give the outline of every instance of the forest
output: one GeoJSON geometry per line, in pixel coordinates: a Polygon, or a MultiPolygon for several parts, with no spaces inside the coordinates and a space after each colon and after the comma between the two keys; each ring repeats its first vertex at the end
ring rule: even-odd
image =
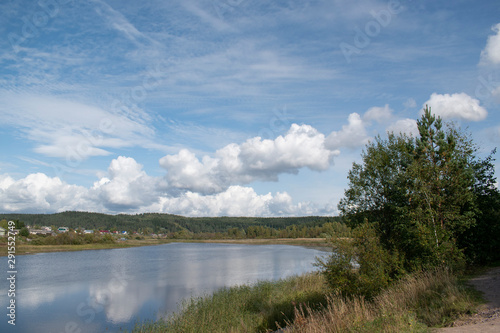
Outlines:
{"type": "Polygon", "coordinates": [[[340,217],[321,217],[317,216],[301,217],[275,217],[271,218],[251,217],[185,217],[177,215],[156,213],[148,213],[132,215],[125,214],[111,215],[87,212],[76,212],[72,211],[53,214],[6,214],[0,215],[0,219],[6,220],[21,221],[29,226],[38,227],[42,226],[67,227],[71,229],[83,229],[137,232],[145,234],[166,234],[175,238],[269,238],[294,238],[303,237],[314,238],[324,234],[330,234],[335,230],[341,230],[340,217]]]}

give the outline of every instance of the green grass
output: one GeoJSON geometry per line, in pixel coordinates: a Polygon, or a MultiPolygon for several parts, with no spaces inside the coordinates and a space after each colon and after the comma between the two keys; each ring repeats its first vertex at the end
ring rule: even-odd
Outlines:
{"type": "Polygon", "coordinates": [[[410,275],[395,283],[383,291],[370,302],[361,297],[345,297],[339,294],[330,294],[325,286],[325,280],[322,275],[316,273],[272,282],[261,282],[253,286],[242,286],[222,289],[211,295],[191,299],[184,303],[181,311],[165,320],[138,323],[133,332],[246,332],[268,332],[287,326],[287,333],[371,332],[406,332],[415,333],[428,332],[430,327],[440,327],[448,325],[459,316],[473,313],[478,305],[478,297],[452,274],[447,269],[410,275]]]}
{"type": "Polygon", "coordinates": [[[306,306],[311,309],[317,309],[326,303],[325,283],[323,277],[319,274],[313,273],[302,276],[290,278],[273,282],[260,282],[253,286],[241,286],[222,289],[213,294],[198,298],[193,298],[183,304],[182,311],[170,317],[166,321],[162,320],[137,324],[133,332],[266,332],[277,329],[278,325],[283,326],[289,321],[294,320],[295,306],[306,306]]]}
{"type": "Polygon", "coordinates": [[[192,299],[186,302],[180,312],[170,317],[166,321],[146,322],[137,324],[134,332],[267,332],[288,326],[287,333],[297,332],[306,333],[351,332],[412,332],[417,333],[428,332],[429,327],[440,327],[449,324],[460,315],[473,313],[477,305],[477,298],[452,274],[447,269],[410,275],[386,289],[370,302],[361,297],[345,297],[339,294],[329,294],[325,286],[325,279],[319,274],[310,274],[273,282],[262,282],[252,286],[242,286],[222,289],[212,295],[192,299]]]}
{"type": "Polygon", "coordinates": [[[448,325],[461,316],[474,313],[481,300],[477,292],[468,286],[463,278],[458,278],[445,268],[409,275],[391,285],[370,301],[358,296],[346,297],[338,293],[332,293],[326,286],[325,278],[319,272],[272,282],[261,282],[252,286],[241,286],[221,289],[213,294],[191,299],[184,303],[181,310],[167,319],[138,323],[132,332],[246,332],[268,332],[287,326],[287,333],[380,332],[405,332],[416,333],[429,332],[429,327],[442,327],[448,325]]]}

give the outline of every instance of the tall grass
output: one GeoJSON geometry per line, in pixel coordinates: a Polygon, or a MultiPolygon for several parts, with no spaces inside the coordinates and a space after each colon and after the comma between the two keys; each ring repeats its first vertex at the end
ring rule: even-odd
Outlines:
{"type": "Polygon", "coordinates": [[[311,309],[318,309],[326,305],[326,294],[324,278],[319,272],[272,282],[260,282],[253,286],[241,286],[221,289],[213,294],[197,298],[193,298],[184,303],[181,311],[165,320],[137,324],[133,332],[236,332],[267,332],[277,329],[280,325],[284,326],[286,322],[294,320],[295,307],[300,304],[311,309]]]}
{"type": "Polygon", "coordinates": [[[473,312],[476,306],[475,298],[448,270],[440,269],[434,271],[410,275],[391,285],[369,302],[362,297],[345,297],[339,294],[330,294],[325,288],[325,280],[322,275],[315,273],[273,282],[262,282],[252,286],[242,286],[223,289],[209,296],[191,299],[184,304],[182,311],[164,320],[137,324],[133,332],[268,332],[287,326],[286,333],[381,332],[427,332],[429,327],[443,326],[449,324],[459,315],[473,312]]]}
{"type": "Polygon", "coordinates": [[[382,292],[371,302],[367,302],[361,297],[345,298],[338,294],[329,297],[327,306],[319,311],[307,307],[295,309],[295,320],[289,323],[289,332],[319,333],[340,332],[426,332],[429,326],[442,326],[449,323],[460,314],[471,313],[476,305],[473,298],[449,271],[441,269],[431,272],[426,272],[408,276],[382,292]]]}

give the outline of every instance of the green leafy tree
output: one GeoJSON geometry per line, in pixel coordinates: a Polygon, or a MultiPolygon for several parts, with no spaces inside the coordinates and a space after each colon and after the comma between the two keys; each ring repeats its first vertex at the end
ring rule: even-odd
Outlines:
{"type": "Polygon", "coordinates": [[[15,222],[15,229],[23,229],[21,228],[25,227],[25,223],[17,219],[13,222],[15,222]]]}
{"type": "Polygon", "coordinates": [[[353,227],[362,223],[367,219],[378,222],[381,235],[386,241],[399,237],[394,226],[395,220],[409,204],[407,196],[410,183],[407,171],[414,161],[415,139],[404,135],[397,136],[390,132],[386,141],[376,136],[375,141],[368,144],[362,154],[362,164],[354,163],[348,175],[349,186],[339,204],[339,208],[347,224],[353,227]]]}
{"type": "MultiPolygon", "coordinates": [[[[489,220],[478,211],[479,205],[485,206],[490,204],[494,207],[489,216],[499,213],[498,202],[494,200],[493,192],[498,193],[492,184],[494,180],[493,174],[494,170],[490,160],[478,161],[476,155],[477,149],[471,140],[450,125],[445,130],[441,119],[433,115],[430,109],[426,107],[422,116],[418,121],[419,137],[415,138],[399,134],[389,133],[385,140],[378,137],[372,142],[368,144],[362,154],[362,164],[354,163],[348,175],[349,186],[339,204],[339,208],[347,224],[353,228],[367,221],[373,224],[382,245],[389,255],[402,259],[406,270],[412,271],[431,266],[442,265],[458,267],[464,263],[465,254],[470,258],[474,257],[473,249],[468,253],[465,249],[477,235],[474,231],[478,224],[492,226],[494,221],[479,223],[478,219],[489,220]]],[[[398,266],[402,263],[392,263],[398,266]]]]}
{"type": "Polygon", "coordinates": [[[0,222],[0,227],[4,228],[6,231],[8,228],[8,221],[6,219],[2,219],[0,222]]]}
{"type": "Polygon", "coordinates": [[[28,237],[30,233],[29,234],[29,230],[25,227],[22,227],[20,231],[19,230],[19,235],[24,237],[28,237]]]}
{"type": "Polygon", "coordinates": [[[476,218],[476,225],[466,231],[458,237],[459,246],[465,249],[466,256],[471,261],[478,264],[483,264],[500,260],[500,220],[500,193],[496,185],[496,178],[494,175],[495,168],[493,155],[497,152],[495,148],[488,157],[483,160],[474,161],[473,165],[475,172],[475,182],[473,189],[477,209],[476,218]]]}
{"type": "Polygon", "coordinates": [[[474,180],[474,171],[472,162],[475,156],[476,149],[470,140],[453,128],[446,131],[442,128],[442,120],[431,114],[430,109],[426,108],[422,117],[418,122],[420,138],[416,140],[416,147],[415,160],[408,173],[412,182],[408,196],[410,201],[409,218],[415,236],[413,244],[417,245],[421,265],[457,264],[464,258],[456,245],[456,237],[472,227],[475,222],[475,207],[473,190],[474,180]]]}
{"type": "Polygon", "coordinates": [[[324,274],[327,282],[333,290],[348,295],[361,295],[371,299],[375,296],[393,280],[399,277],[404,271],[398,264],[400,261],[396,253],[390,253],[382,246],[374,224],[365,222],[357,226],[352,232],[352,238],[332,237],[333,253],[326,260],[322,259],[318,259],[316,265],[322,268],[324,274]]]}

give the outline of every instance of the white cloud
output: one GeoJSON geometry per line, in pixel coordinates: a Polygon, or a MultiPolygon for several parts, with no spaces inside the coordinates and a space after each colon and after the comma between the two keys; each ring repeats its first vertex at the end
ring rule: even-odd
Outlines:
{"type": "Polygon", "coordinates": [[[4,102],[0,106],[0,119],[3,123],[19,128],[29,140],[36,142],[35,152],[46,156],[64,158],[69,164],[76,164],[92,156],[105,156],[111,154],[110,149],[138,146],[160,149],[164,147],[154,142],[154,130],[147,125],[149,119],[146,115],[130,110],[127,115],[123,109],[107,111],[99,107],[57,97],[28,93],[18,93],[0,90],[0,99],[4,102]]]}
{"type": "MultiPolygon", "coordinates": [[[[239,216],[269,216],[324,214],[328,209],[319,209],[308,203],[294,203],[290,195],[283,193],[259,195],[250,187],[240,186],[256,181],[277,181],[280,174],[285,173],[297,174],[302,167],[317,171],[327,170],[330,166],[333,158],[339,151],[325,148],[325,136],[309,125],[292,124],[287,133],[272,140],[264,140],[257,136],[240,144],[232,143],[216,151],[213,156],[205,156],[199,159],[191,151],[184,149],[177,154],[164,156],[160,161],[160,165],[168,171],[164,177],[151,177],[143,170],[143,166],[133,158],[121,156],[112,160],[106,173],[102,173],[90,188],[66,184],[57,177],[51,178],[42,173],[31,174],[18,181],[6,175],[0,177],[0,210],[7,212],[56,212],[68,210],[80,210],[110,213],[129,213],[145,211],[159,211],[194,216],[218,216],[222,215],[239,216]]],[[[351,124],[361,120],[357,117],[351,117],[351,124]]]]}
{"type": "Polygon", "coordinates": [[[278,193],[274,196],[270,193],[263,195],[258,195],[251,187],[235,186],[230,186],[226,191],[211,195],[202,195],[198,193],[187,192],[176,198],[162,197],[159,204],[156,204],[151,207],[155,211],[165,212],[189,216],[289,216],[312,215],[319,212],[319,211],[307,203],[293,204],[292,198],[286,193],[278,193]]]}
{"type": "Polygon", "coordinates": [[[4,212],[58,212],[77,209],[84,210],[90,210],[95,207],[88,201],[86,188],[80,186],[72,185],[63,182],[57,177],[51,178],[41,172],[35,174],[31,174],[20,180],[15,180],[6,175],[0,175],[0,210],[4,212]]]}
{"type": "Polygon", "coordinates": [[[403,119],[399,120],[392,124],[387,128],[387,132],[392,132],[396,134],[400,134],[399,133],[415,136],[419,135],[419,133],[417,123],[415,119],[411,119],[407,118],[408,119],[403,119]]]}
{"type": "MultiPolygon", "coordinates": [[[[68,184],[56,177],[52,178],[42,173],[31,174],[17,181],[8,175],[0,175],[0,212],[50,213],[75,210],[80,211],[92,211],[106,213],[131,213],[149,211],[179,214],[189,216],[296,216],[335,213],[327,207],[321,209],[307,202],[294,203],[292,197],[285,192],[273,194],[269,193],[262,195],[257,194],[253,188],[236,185],[231,185],[224,188],[225,182],[215,183],[214,170],[206,159],[200,163],[190,151],[185,150],[171,158],[170,164],[174,167],[185,168],[177,173],[181,176],[177,182],[167,183],[162,177],[150,177],[133,158],[121,156],[111,161],[106,175],[101,177],[89,188],[68,184]],[[204,195],[207,191],[206,184],[217,186],[217,193],[204,195]],[[179,183],[188,182],[193,179],[187,186],[197,190],[178,190],[179,183]],[[207,171],[211,174],[197,178],[197,171],[207,171]]],[[[232,155],[226,151],[240,146],[232,145],[225,148],[224,156],[234,156],[233,161],[229,158],[216,161],[227,170],[234,168],[235,172],[251,171],[250,165],[246,170],[239,164],[238,155],[232,155]]],[[[246,176],[236,173],[233,180],[242,179],[246,176]]],[[[257,176],[248,174],[248,179],[253,179],[257,176]]],[[[270,173],[280,172],[276,169],[270,173]]],[[[291,158],[291,164],[296,166],[291,158]]]]}
{"type": "Polygon", "coordinates": [[[241,144],[230,144],[217,151],[214,157],[205,156],[200,160],[191,152],[187,150],[181,150],[177,155],[168,155],[160,159],[160,165],[167,170],[166,178],[170,186],[179,189],[203,193],[216,193],[227,189],[230,185],[245,184],[258,180],[269,181],[277,181],[280,173],[298,173],[299,169],[306,167],[313,170],[320,171],[328,169],[334,156],[337,152],[325,148],[325,136],[310,126],[293,124],[286,135],[278,137],[274,140],[263,140],[259,137],[252,138],[241,144]]]}
{"type": "Polygon", "coordinates": [[[287,192],[282,193],[259,195],[251,187],[231,186],[226,190],[217,194],[205,195],[188,191],[176,196],[162,195],[157,189],[162,185],[161,180],[147,176],[141,168],[132,158],[120,158],[113,161],[109,169],[111,179],[103,178],[95,183],[93,187],[88,189],[80,186],[70,185],[63,182],[58,178],[51,178],[42,173],[31,174],[21,180],[15,180],[5,175],[0,175],[0,210],[4,212],[49,213],[73,210],[102,212],[107,213],[129,213],[149,211],[177,214],[188,216],[299,216],[320,214],[324,215],[333,214],[332,207],[318,208],[306,202],[294,204],[293,200],[287,192]]]}
{"type": "Polygon", "coordinates": [[[404,101],[403,106],[405,106],[405,108],[415,108],[417,105],[416,101],[414,100],[416,99],[410,98],[405,102],[404,101]]]}
{"type": "Polygon", "coordinates": [[[431,107],[433,113],[440,116],[444,119],[455,118],[471,121],[478,121],[483,120],[487,117],[488,113],[480,104],[479,100],[475,99],[464,93],[448,94],[441,94],[433,93],[428,101],[424,105],[431,107]]]}
{"type": "Polygon", "coordinates": [[[368,122],[375,121],[379,123],[382,123],[387,121],[391,119],[393,111],[387,103],[384,107],[373,107],[368,110],[367,111],[363,116],[363,120],[368,121],[368,122]]]}
{"type": "Polygon", "coordinates": [[[123,14],[118,11],[114,9],[109,5],[103,1],[98,0],[94,0],[93,2],[95,6],[95,12],[100,15],[104,18],[104,22],[109,25],[110,28],[114,29],[119,32],[129,40],[133,42],[138,45],[140,45],[145,42],[152,42],[152,40],[146,35],[142,33],[132,24],[126,18],[123,14]]]}
{"type": "Polygon", "coordinates": [[[159,180],[153,177],[148,176],[142,169],[143,167],[132,158],[120,156],[112,161],[108,169],[109,178],[105,177],[94,183],[91,193],[109,211],[125,211],[139,208],[143,206],[148,205],[157,200],[158,192],[159,180]]]}
{"type": "Polygon", "coordinates": [[[487,43],[485,47],[481,52],[481,63],[485,64],[489,63],[494,64],[500,64],[500,23],[499,23],[492,27],[492,29],[496,34],[488,37],[487,43]]]}
{"type": "MultiPolygon", "coordinates": [[[[348,125],[343,125],[341,130],[332,132],[326,139],[326,146],[330,149],[338,149],[343,147],[352,148],[352,149],[360,147],[369,142],[369,138],[366,132],[365,124],[359,114],[355,113],[351,113],[348,118],[348,125]]],[[[375,112],[374,110],[373,117],[375,117],[375,112]]]]}
{"type": "Polygon", "coordinates": [[[205,155],[200,163],[195,154],[186,149],[182,149],[177,155],[168,155],[160,159],[160,165],[168,171],[166,178],[168,180],[169,186],[180,189],[187,189],[195,192],[210,193],[220,192],[224,182],[218,182],[215,175],[218,161],[205,155]]]}

